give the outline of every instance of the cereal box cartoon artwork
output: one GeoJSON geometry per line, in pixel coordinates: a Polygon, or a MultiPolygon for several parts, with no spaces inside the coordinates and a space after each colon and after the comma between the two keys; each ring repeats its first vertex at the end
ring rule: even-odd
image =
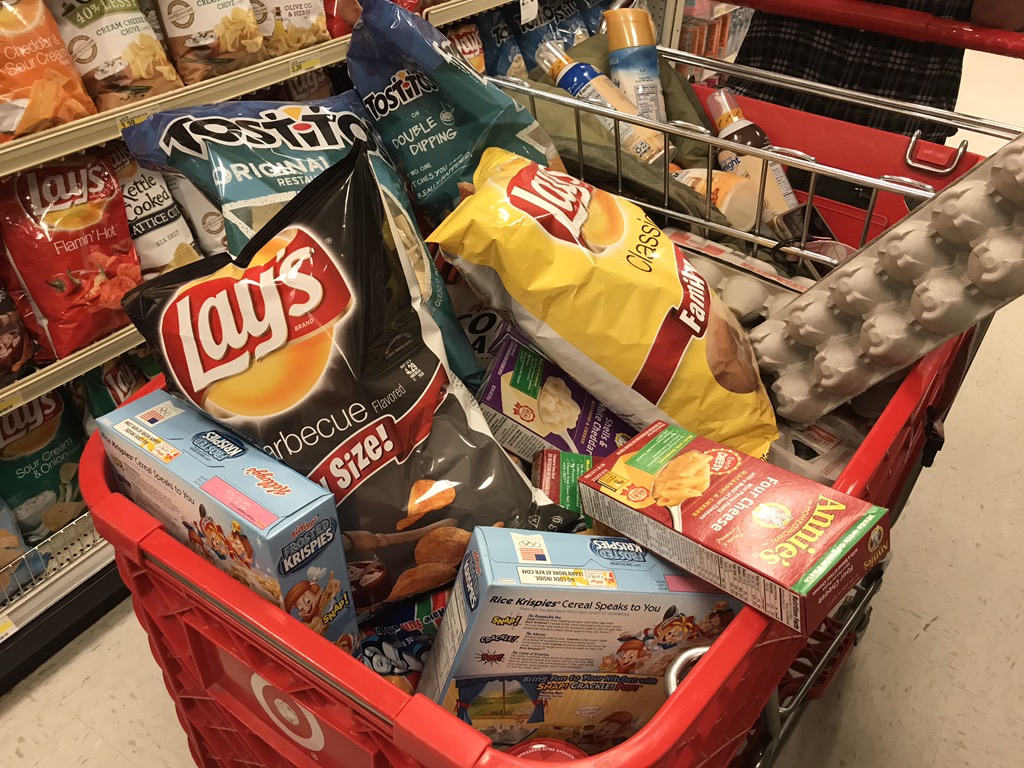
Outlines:
{"type": "Polygon", "coordinates": [[[344,553],[345,537],[339,529],[332,495],[161,390],[136,400],[98,420],[98,426],[122,492],[162,522],[170,531],[197,554],[329,640],[352,653],[357,647],[355,612],[344,553]]]}
{"type": "Polygon", "coordinates": [[[683,649],[712,642],[738,612],[740,603],[704,582],[668,564],[628,539],[479,527],[474,533],[418,689],[502,745],[512,745],[526,738],[552,737],[572,741],[591,753],[627,738],[646,722],[664,700],[664,672],[683,649]]]}

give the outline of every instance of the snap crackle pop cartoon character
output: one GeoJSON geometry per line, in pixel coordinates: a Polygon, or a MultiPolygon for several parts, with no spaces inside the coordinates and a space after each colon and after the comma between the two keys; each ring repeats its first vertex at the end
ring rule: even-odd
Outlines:
{"type": "Polygon", "coordinates": [[[251,543],[246,535],[242,533],[242,529],[240,525],[237,521],[232,521],[231,526],[232,531],[229,542],[230,546],[230,556],[237,561],[248,568],[252,568],[254,561],[254,551],[251,543]]]}
{"type": "Polygon", "coordinates": [[[632,672],[652,656],[641,639],[631,638],[622,643],[619,648],[614,654],[604,657],[599,668],[600,672],[614,672],[622,674],[627,674],[632,672]]]}
{"type": "Polygon", "coordinates": [[[206,512],[205,508],[200,504],[200,518],[198,522],[199,531],[205,539],[206,545],[215,558],[221,560],[228,560],[231,554],[230,545],[220,526],[206,512]]]}
{"type": "Polygon", "coordinates": [[[324,621],[323,615],[333,604],[336,597],[341,590],[341,583],[331,570],[326,588],[321,588],[317,580],[313,578],[295,584],[284,597],[284,607],[289,614],[296,616],[304,623],[319,634],[324,634],[329,623],[324,621]]]}

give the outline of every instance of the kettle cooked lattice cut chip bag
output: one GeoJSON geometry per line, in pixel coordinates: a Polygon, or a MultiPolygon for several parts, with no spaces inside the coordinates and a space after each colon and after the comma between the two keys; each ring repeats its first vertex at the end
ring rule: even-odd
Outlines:
{"type": "Polygon", "coordinates": [[[192,264],[147,283],[126,300],[126,310],[161,357],[169,384],[205,411],[335,494],[349,562],[373,564],[376,603],[390,602],[445,586],[455,577],[456,565],[430,557],[431,550],[448,548],[478,524],[560,528],[575,523],[574,515],[553,505],[507,460],[466,388],[449,375],[440,334],[426,307],[401,235],[394,233],[393,204],[381,190],[366,146],[362,144],[311,183],[247,246],[236,263],[217,257],[192,264]]]}
{"type": "Polygon", "coordinates": [[[438,243],[474,289],[499,311],[509,312],[545,355],[587,388],[601,402],[639,429],[665,417],[691,430],[760,458],[777,435],[773,411],[757,370],[750,343],[738,322],[674,245],[638,206],[624,199],[499,149],[486,151],[474,177],[476,191],[427,240],[438,243]]]}
{"type": "MultiPolygon", "coordinates": [[[[182,173],[222,209],[230,254],[239,256],[251,238],[305,186],[336,162],[347,156],[357,141],[376,141],[356,92],[350,91],[330,98],[305,104],[255,101],[180,108],[158,114],[124,131],[125,141],[143,166],[182,173]]],[[[401,211],[400,224],[395,231],[404,239],[409,257],[415,261],[416,272],[426,304],[442,331],[451,368],[470,387],[482,384],[483,373],[456,318],[433,260],[426,257],[424,245],[415,225],[404,189],[396,173],[375,155],[377,172],[388,177],[389,200],[401,211]]]]}
{"type": "Polygon", "coordinates": [[[409,181],[414,198],[436,222],[453,209],[461,200],[460,183],[470,182],[473,170],[485,148],[496,145],[530,158],[561,167],[551,140],[528,111],[493,85],[488,83],[437,29],[419,17],[386,0],[367,0],[353,34],[347,59],[350,76],[390,156],[409,181]]]}

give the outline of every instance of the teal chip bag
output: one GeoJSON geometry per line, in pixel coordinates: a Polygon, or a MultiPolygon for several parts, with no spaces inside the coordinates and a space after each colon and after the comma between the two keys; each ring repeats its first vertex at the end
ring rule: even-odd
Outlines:
{"type": "Polygon", "coordinates": [[[406,177],[416,202],[436,224],[458,205],[484,150],[495,145],[540,163],[561,167],[550,139],[528,111],[478,74],[443,34],[427,22],[387,0],[365,0],[361,19],[353,32],[348,59],[349,74],[389,155],[406,177]]]}

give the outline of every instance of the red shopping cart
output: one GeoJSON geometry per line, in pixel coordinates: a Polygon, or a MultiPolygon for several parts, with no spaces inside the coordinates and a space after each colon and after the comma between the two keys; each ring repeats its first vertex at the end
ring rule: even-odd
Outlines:
{"type": "MultiPolygon", "coordinates": [[[[114,545],[119,571],[132,592],[136,615],[147,633],[197,764],[206,768],[345,766],[349,768],[514,768],[522,760],[493,749],[488,738],[424,697],[405,694],[199,557],[170,536],[155,519],[118,493],[98,438],[93,437],[81,462],[81,483],[98,531],[114,545]]],[[[604,753],[581,761],[581,768],[624,766],[727,766],[737,759],[748,765],[762,757],[764,736],[779,742],[779,681],[784,705],[793,711],[800,697],[823,691],[851,646],[850,635],[862,630],[878,580],[861,588],[854,602],[807,641],[750,609],[743,610],[711,648],[682,661],[693,662],[660,712],[634,737],[604,753]],[[763,710],[764,728],[750,730],[763,710]]],[[[808,202],[819,205],[842,239],[856,246],[903,216],[907,198],[925,199],[982,159],[977,155],[918,142],[938,172],[907,162],[906,138],[745,100],[744,108],[780,145],[799,149],[750,153],[809,173],[808,202]],[[871,203],[866,210],[831,203],[814,192],[817,178],[832,178],[870,190],[871,203]]],[[[941,437],[941,419],[952,403],[981,334],[977,330],[958,337],[927,356],[910,371],[835,486],[848,493],[895,508],[902,504],[918,468],[941,437]]],[[[758,249],[779,246],[770,240],[648,204],[651,211],[748,240],[758,249]]],[[[659,125],[618,115],[622,119],[707,143],[709,159],[718,139],[695,126],[659,125]]],[[[673,51],[661,52],[667,58],[776,82],[770,76],[673,51]]],[[[501,86],[536,99],[552,99],[578,110],[600,113],[602,108],[530,89],[527,84],[503,82],[501,86]]],[[[942,112],[941,120],[1006,138],[1014,135],[1007,127],[942,112]]],[[[813,259],[805,240],[785,247],[794,257],[813,259]]]]}

